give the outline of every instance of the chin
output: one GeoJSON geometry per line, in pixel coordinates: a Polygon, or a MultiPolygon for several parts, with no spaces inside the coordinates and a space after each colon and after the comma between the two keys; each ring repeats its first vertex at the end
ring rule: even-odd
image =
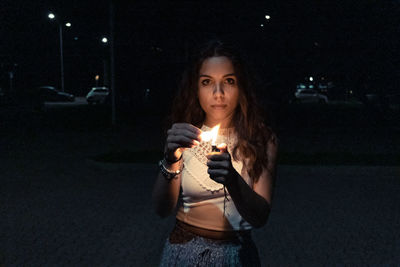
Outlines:
{"type": "Polygon", "coordinates": [[[225,116],[223,117],[214,117],[213,120],[214,121],[218,124],[219,123],[224,124],[226,121],[228,124],[228,125],[221,125],[221,127],[224,126],[223,128],[225,128],[225,126],[227,127],[231,122],[232,120],[233,119],[229,116],[225,116]]]}

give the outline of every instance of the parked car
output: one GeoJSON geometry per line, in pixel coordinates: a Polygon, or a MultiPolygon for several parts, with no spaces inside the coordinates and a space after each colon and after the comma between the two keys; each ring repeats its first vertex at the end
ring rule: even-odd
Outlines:
{"type": "Polygon", "coordinates": [[[104,104],[106,101],[110,93],[108,88],[106,87],[93,87],[89,93],[87,94],[86,99],[89,104],[95,104],[93,103],[100,104],[104,104]]]}
{"type": "Polygon", "coordinates": [[[38,93],[43,102],[58,102],[67,101],[71,102],[75,101],[75,96],[71,94],[64,92],[59,91],[59,90],[52,86],[42,86],[38,87],[38,93]]]}
{"type": "Polygon", "coordinates": [[[328,103],[328,97],[325,95],[315,90],[311,89],[297,89],[297,90],[295,93],[295,97],[294,101],[296,102],[309,103],[315,102],[322,103],[328,103]]]}

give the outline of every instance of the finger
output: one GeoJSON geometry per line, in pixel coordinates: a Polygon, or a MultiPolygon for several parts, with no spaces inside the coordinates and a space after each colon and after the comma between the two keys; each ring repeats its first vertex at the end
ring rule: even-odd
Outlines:
{"type": "Polygon", "coordinates": [[[210,176],[210,177],[227,176],[229,173],[229,171],[225,169],[208,169],[208,173],[210,176]]]}
{"type": "Polygon", "coordinates": [[[200,141],[200,137],[195,135],[193,132],[186,130],[178,129],[180,130],[171,130],[168,132],[168,136],[178,136],[176,137],[184,136],[193,140],[196,140],[198,142],[200,141]]]}
{"type": "Polygon", "coordinates": [[[178,135],[183,135],[190,138],[195,140],[200,141],[200,135],[197,134],[192,131],[191,131],[187,129],[181,129],[177,130],[178,135]]]}
{"type": "Polygon", "coordinates": [[[218,145],[217,144],[217,148],[221,151],[219,152],[226,153],[228,152],[227,144],[226,143],[222,143],[218,145]]]}
{"type": "Polygon", "coordinates": [[[206,155],[207,159],[213,161],[230,161],[231,159],[230,154],[228,153],[215,152],[211,152],[206,155]]]}
{"type": "Polygon", "coordinates": [[[193,132],[187,129],[170,129],[167,133],[169,134],[167,135],[181,136],[185,136],[189,138],[197,141],[198,142],[202,141],[201,140],[201,137],[193,132]]]}
{"type": "Polygon", "coordinates": [[[208,160],[207,163],[208,168],[211,169],[229,169],[230,165],[230,162],[226,161],[214,161],[208,160]]]}
{"type": "Polygon", "coordinates": [[[177,150],[177,149],[181,149],[190,148],[194,146],[192,145],[186,145],[174,143],[168,143],[167,146],[167,150],[169,151],[173,151],[173,152],[177,150]]]}
{"type": "Polygon", "coordinates": [[[171,135],[167,137],[167,142],[176,143],[184,145],[196,145],[196,144],[195,140],[193,140],[185,136],[177,136],[171,135]]]}
{"type": "Polygon", "coordinates": [[[186,129],[192,132],[198,136],[201,134],[201,130],[200,129],[196,127],[191,124],[187,123],[175,123],[172,128],[177,129],[186,129]]]}

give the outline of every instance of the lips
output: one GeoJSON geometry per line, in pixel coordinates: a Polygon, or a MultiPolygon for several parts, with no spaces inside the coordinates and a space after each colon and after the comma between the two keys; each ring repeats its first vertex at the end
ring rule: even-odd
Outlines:
{"type": "Polygon", "coordinates": [[[227,107],[227,105],[225,104],[214,104],[216,105],[211,105],[212,108],[217,109],[223,109],[227,107]]]}

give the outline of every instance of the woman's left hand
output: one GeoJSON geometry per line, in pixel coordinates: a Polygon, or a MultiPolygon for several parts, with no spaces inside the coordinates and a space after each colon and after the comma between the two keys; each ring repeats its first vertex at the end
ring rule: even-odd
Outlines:
{"type": "Polygon", "coordinates": [[[208,169],[208,173],[211,179],[218,183],[224,184],[225,185],[229,184],[233,181],[236,174],[237,173],[233,166],[231,162],[231,157],[227,150],[227,144],[221,144],[216,147],[221,151],[219,152],[212,152],[206,155],[208,159],[207,163],[208,169]]]}

